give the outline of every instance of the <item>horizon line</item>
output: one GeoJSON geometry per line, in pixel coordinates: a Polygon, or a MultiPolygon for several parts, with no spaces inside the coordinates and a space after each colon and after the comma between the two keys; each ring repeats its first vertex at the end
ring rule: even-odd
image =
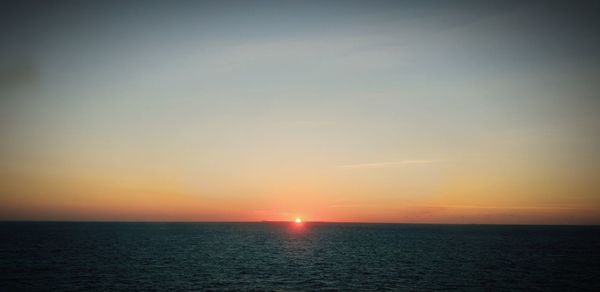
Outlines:
{"type": "MultiPolygon", "coordinates": [[[[0,220],[0,224],[3,223],[218,223],[294,223],[294,220],[271,220],[235,221],[184,221],[178,220],[173,221],[139,220],[29,220],[23,219],[25,220],[0,220]]],[[[504,226],[596,226],[600,227],[600,223],[580,224],[576,224],[562,223],[558,224],[530,223],[446,223],[424,222],[384,222],[362,221],[302,221],[302,224],[308,223],[327,224],[377,224],[400,225],[481,225],[504,226]]]]}

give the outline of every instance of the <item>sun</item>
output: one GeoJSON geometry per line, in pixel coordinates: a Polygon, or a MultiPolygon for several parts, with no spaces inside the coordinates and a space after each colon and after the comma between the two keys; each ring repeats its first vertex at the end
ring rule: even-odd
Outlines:
{"type": "Polygon", "coordinates": [[[296,217],[295,219],[295,223],[299,224],[302,223],[302,219],[300,217],[296,217]]]}

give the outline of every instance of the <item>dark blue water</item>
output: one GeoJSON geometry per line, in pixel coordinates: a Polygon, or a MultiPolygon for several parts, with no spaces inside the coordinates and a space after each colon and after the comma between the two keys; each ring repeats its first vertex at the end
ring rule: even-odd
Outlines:
{"type": "Polygon", "coordinates": [[[0,223],[0,291],[35,290],[329,290],[513,290],[600,291],[600,227],[427,225],[376,224],[345,224],[305,223],[302,227],[286,223],[16,223],[0,223]]]}

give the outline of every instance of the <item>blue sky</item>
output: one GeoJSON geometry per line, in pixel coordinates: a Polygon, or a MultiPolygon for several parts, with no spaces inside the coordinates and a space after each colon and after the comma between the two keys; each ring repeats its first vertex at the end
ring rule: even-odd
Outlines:
{"type": "MultiPolygon", "coordinates": [[[[449,3],[430,1],[324,1],[112,2],[70,1],[58,3],[6,1],[2,19],[0,59],[0,105],[2,116],[0,154],[7,181],[2,184],[3,207],[15,218],[29,218],[34,201],[52,217],[72,213],[62,205],[93,206],[107,194],[139,200],[146,191],[164,193],[156,201],[188,202],[172,194],[191,197],[201,208],[182,217],[165,211],[161,218],[201,219],[204,211],[227,219],[228,205],[243,202],[250,207],[236,207],[235,218],[258,218],[254,211],[261,209],[270,220],[298,212],[325,219],[348,220],[504,222],[513,216],[528,222],[561,222],[566,221],[591,222],[600,206],[598,178],[598,69],[599,62],[598,5],[592,2],[502,1],[460,1],[449,3]],[[436,209],[429,219],[403,215],[429,206],[472,206],[481,210],[467,214],[436,209]],[[520,214],[522,208],[548,208],[549,214],[520,214]],[[365,207],[341,212],[327,206],[341,205],[365,207]],[[488,207],[504,208],[499,214],[488,207]]],[[[106,208],[126,209],[128,203],[108,198],[106,208]]],[[[138,220],[155,216],[142,212],[138,220]]]]}

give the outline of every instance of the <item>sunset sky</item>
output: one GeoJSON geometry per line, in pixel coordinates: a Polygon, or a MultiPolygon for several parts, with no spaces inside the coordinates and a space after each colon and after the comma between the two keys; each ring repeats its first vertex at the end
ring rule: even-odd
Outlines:
{"type": "Polygon", "coordinates": [[[600,224],[600,2],[500,1],[141,1],[2,1],[0,5],[0,220],[236,221],[283,220],[376,222],[566,224],[600,224]]]}

